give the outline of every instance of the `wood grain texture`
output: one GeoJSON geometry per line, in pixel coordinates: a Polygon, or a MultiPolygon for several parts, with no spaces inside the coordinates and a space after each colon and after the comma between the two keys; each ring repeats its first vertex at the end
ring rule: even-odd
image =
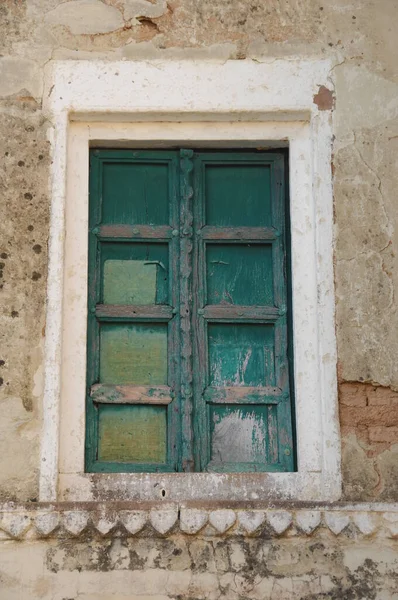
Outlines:
{"type": "Polygon", "coordinates": [[[194,467],[193,452],[193,425],[192,421],[193,405],[193,370],[192,359],[193,349],[191,315],[192,307],[192,260],[193,242],[192,238],[193,232],[192,227],[193,223],[192,202],[193,195],[192,178],[193,164],[192,160],[193,150],[180,150],[180,192],[181,196],[180,221],[181,238],[180,243],[180,333],[181,355],[181,437],[182,441],[181,450],[181,466],[183,471],[188,472],[192,471],[194,467]]]}
{"type": "Polygon", "coordinates": [[[96,317],[100,320],[134,320],[163,321],[167,321],[173,318],[173,310],[170,306],[160,305],[107,305],[99,304],[96,306],[95,313],[96,317]]]}
{"type": "Polygon", "coordinates": [[[98,227],[96,232],[100,240],[114,239],[135,240],[166,240],[172,238],[172,228],[166,225],[162,226],[136,225],[112,224],[103,224],[98,227]]]}
{"type": "Polygon", "coordinates": [[[225,240],[236,241],[274,241],[280,234],[277,229],[270,227],[230,227],[204,226],[203,228],[198,230],[198,235],[205,240],[214,240],[221,241],[225,240]]]}
{"type": "Polygon", "coordinates": [[[170,387],[166,386],[144,386],[124,385],[94,384],[91,388],[91,397],[94,403],[119,404],[136,404],[167,405],[171,403],[174,397],[170,387]]]}
{"type": "Polygon", "coordinates": [[[269,386],[262,387],[248,386],[225,386],[223,387],[207,387],[204,396],[205,400],[210,403],[231,404],[243,404],[247,403],[254,404],[277,404],[285,398],[280,388],[269,386]]]}
{"type": "Polygon", "coordinates": [[[223,304],[221,305],[209,305],[204,307],[203,311],[203,315],[207,320],[222,321],[257,320],[274,323],[278,319],[281,313],[280,309],[270,306],[266,306],[262,307],[258,306],[238,306],[223,304]]]}

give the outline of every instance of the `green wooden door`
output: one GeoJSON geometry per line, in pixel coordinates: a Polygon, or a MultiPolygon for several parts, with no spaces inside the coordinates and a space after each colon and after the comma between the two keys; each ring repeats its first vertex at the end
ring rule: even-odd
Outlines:
{"type": "Polygon", "coordinates": [[[284,157],[280,154],[240,152],[219,153],[176,151],[92,150],[90,157],[90,205],[86,469],[90,471],[293,471],[292,419],[288,351],[284,167],[284,157]]]}

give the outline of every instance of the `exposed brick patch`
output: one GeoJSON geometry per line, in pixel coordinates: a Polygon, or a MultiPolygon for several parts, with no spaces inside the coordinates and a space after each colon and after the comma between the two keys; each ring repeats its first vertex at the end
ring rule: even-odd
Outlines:
{"type": "Polygon", "coordinates": [[[367,446],[367,456],[375,456],[388,449],[394,444],[398,444],[398,392],[386,387],[357,382],[353,383],[344,382],[339,385],[340,424],[343,438],[354,431],[359,440],[367,446]]]}
{"type": "Polygon", "coordinates": [[[341,421],[344,426],[356,426],[361,425],[370,427],[375,426],[390,427],[388,426],[398,425],[398,406],[381,406],[375,405],[362,407],[352,406],[341,406],[340,411],[341,421]]]}
{"type": "Polygon", "coordinates": [[[398,393],[386,387],[376,387],[370,386],[367,391],[367,397],[369,405],[397,405],[397,413],[398,411],[398,393]]]}
{"type": "Polygon", "coordinates": [[[366,386],[362,384],[357,385],[349,383],[344,383],[340,385],[339,395],[340,405],[351,406],[361,406],[365,407],[367,404],[367,399],[366,386]]]}
{"type": "Polygon", "coordinates": [[[386,427],[369,427],[369,438],[371,442],[382,442],[390,444],[397,443],[398,441],[398,427],[394,426],[390,426],[386,427]]]}
{"type": "Polygon", "coordinates": [[[317,94],[313,98],[313,102],[317,105],[319,110],[323,111],[324,110],[332,110],[334,106],[334,96],[332,91],[322,85],[320,86],[317,94]]]}

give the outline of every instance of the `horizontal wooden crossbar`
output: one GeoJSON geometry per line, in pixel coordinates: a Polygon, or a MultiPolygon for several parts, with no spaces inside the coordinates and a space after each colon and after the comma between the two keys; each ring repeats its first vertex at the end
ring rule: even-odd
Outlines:
{"type": "Polygon", "coordinates": [[[169,226],[130,225],[100,225],[96,233],[101,240],[106,239],[135,240],[164,240],[172,238],[173,234],[173,229],[169,226]]]}
{"type": "Polygon", "coordinates": [[[168,405],[173,399],[173,394],[171,388],[167,386],[146,386],[124,385],[95,384],[91,387],[90,394],[95,403],[118,404],[133,404],[168,405]]]}
{"type": "Polygon", "coordinates": [[[274,322],[286,312],[284,310],[274,307],[245,306],[223,305],[208,305],[198,314],[202,314],[206,319],[220,321],[251,320],[258,320],[268,322],[274,322]]]}
{"type": "Polygon", "coordinates": [[[224,240],[237,241],[271,241],[276,239],[280,235],[279,231],[271,227],[225,227],[205,226],[200,231],[200,235],[202,239],[220,241],[224,240]]]}
{"type": "Polygon", "coordinates": [[[101,304],[96,306],[95,310],[95,314],[98,319],[104,321],[170,321],[173,317],[173,311],[172,307],[165,305],[107,305],[101,304]]]}
{"type": "Polygon", "coordinates": [[[283,400],[288,395],[283,393],[281,389],[277,387],[268,386],[264,387],[231,386],[227,387],[208,387],[204,393],[204,398],[206,402],[214,404],[277,404],[283,400]]]}

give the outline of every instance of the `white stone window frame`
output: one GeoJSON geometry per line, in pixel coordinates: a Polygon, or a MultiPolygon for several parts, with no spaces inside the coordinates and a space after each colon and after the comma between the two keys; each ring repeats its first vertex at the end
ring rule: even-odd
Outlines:
{"type": "Polygon", "coordinates": [[[189,61],[161,62],[52,61],[45,70],[45,113],[53,125],[51,140],[52,153],[51,206],[43,410],[43,427],[41,444],[40,501],[142,500],[189,501],[231,501],[275,500],[328,501],[339,499],[341,492],[340,442],[337,394],[334,282],[333,271],[333,202],[331,165],[332,111],[319,111],[313,99],[320,86],[331,87],[331,64],[326,60],[295,60],[277,59],[262,63],[250,61],[229,61],[223,64],[189,61]],[[122,147],[289,148],[289,172],[292,262],[293,325],[297,473],[210,474],[204,473],[180,474],[91,474],[84,471],[87,280],[89,146],[122,147]]]}

